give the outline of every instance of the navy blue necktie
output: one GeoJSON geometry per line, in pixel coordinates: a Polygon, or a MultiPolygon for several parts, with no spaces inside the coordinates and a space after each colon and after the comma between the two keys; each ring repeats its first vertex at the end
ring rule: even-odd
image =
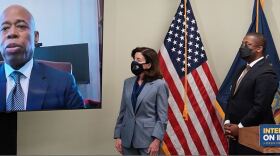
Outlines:
{"type": "Polygon", "coordinates": [[[9,75],[14,80],[15,84],[11,91],[10,92],[7,99],[6,107],[6,111],[10,112],[13,111],[20,111],[24,110],[24,93],[20,83],[20,77],[24,75],[23,74],[17,71],[15,71],[9,75]]]}

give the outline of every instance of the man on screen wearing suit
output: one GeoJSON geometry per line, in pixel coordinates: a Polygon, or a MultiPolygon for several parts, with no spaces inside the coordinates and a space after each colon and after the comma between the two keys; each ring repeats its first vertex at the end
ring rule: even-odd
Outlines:
{"type": "Polygon", "coordinates": [[[35,47],[35,43],[39,41],[39,33],[35,29],[35,22],[30,12],[22,6],[16,5],[11,5],[2,12],[0,19],[1,28],[0,33],[0,50],[5,63],[0,65],[0,111],[6,111],[10,112],[14,111],[35,110],[73,109],[83,108],[83,101],[76,84],[74,78],[71,74],[57,70],[33,60],[33,55],[35,47]]]}
{"type": "Polygon", "coordinates": [[[228,102],[227,108],[225,112],[225,123],[224,127],[225,131],[225,135],[229,138],[229,154],[261,154],[238,143],[238,132],[239,128],[251,126],[257,126],[261,124],[274,124],[275,122],[273,117],[271,105],[273,98],[278,86],[276,73],[273,70],[272,66],[268,62],[264,56],[265,43],[265,39],[263,35],[259,33],[248,33],[244,38],[239,53],[240,57],[246,61],[247,65],[240,69],[233,80],[233,84],[231,90],[231,95],[228,102]]]}

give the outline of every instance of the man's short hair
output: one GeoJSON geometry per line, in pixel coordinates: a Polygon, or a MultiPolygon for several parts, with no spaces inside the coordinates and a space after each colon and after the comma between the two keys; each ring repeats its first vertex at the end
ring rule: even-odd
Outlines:
{"type": "Polygon", "coordinates": [[[247,33],[246,36],[253,36],[257,38],[258,42],[257,44],[260,46],[263,46],[263,50],[265,53],[266,44],[266,40],[263,34],[262,34],[258,32],[249,32],[251,33],[247,33]]]}

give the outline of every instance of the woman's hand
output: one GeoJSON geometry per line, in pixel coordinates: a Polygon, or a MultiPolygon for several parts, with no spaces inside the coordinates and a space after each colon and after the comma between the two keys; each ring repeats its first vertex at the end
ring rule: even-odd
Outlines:
{"type": "Polygon", "coordinates": [[[150,155],[150,156],[154,156],[158,155],[160,143],[160,140],[156,138],[155,138],[151,144],[149,145],[148,152],[150,155]]]}
{"type": "Polygon", "coordinates": [[[115,147],[117,151],[121,154],[123,154],[122,151],[122,142],[120,138],[119,138],[115,140],[115,147]]]}

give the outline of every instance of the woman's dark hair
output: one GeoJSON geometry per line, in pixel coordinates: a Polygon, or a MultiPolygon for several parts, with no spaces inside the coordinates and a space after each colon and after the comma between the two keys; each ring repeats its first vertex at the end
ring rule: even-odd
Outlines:
{"type": "Polygon", "coordinates": [[[144,71],[144,79],[142,79],[146,82],[150,82],[153,81],[157,79],[162,79],[163,77],[161,71],[160,72],[159,61],[158,56],[156,51],[150,48],[146,47],[137,47],[131,51],[131,56],[134,60],[136,52],[140,52],[144,57],[146,61],[146,63],[150,63],[151,65],[150,69],[144,71]]]}

